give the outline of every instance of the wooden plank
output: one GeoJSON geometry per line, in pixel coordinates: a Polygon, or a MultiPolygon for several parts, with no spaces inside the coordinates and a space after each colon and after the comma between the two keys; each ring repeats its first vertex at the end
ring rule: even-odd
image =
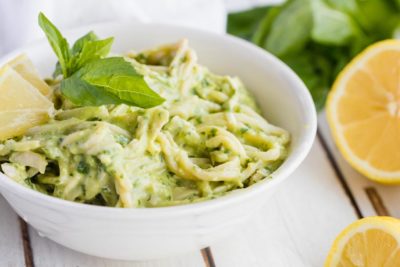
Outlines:
{"type": "Polygon", "coordinates": [[[0,194],[0,266],[24,266],[25,263],[23,246],[20,229],[20,225],[18,217],[3,197],[0,194]]]}
{"type": "Polygon", "coordinates": [[[152,261],[136,262],[111,260],[95,257],[80,253],[64,247],[46,238],[40,237],[37,232],[37,231],[30,227],[30,234],[35,266],[50,266],[54,267],[75,266],[92,266],[101,267],[105,266],[110,267],[175,267],[204,267],[205,265],[200,252],[195,252],[172,258],[152,261]]]}
{"type": "Polygon", "coordinates": [[[342,229],[357,218],[355,211],[338,180],[321,144],[316,140],[311,152],[305,161],[299,168],[285,183],[281,185],[276,194],[252,220],[235,234],[211,247],[217,267],[254,266],[294,266],[298,267],[305,266],[322,266],[328,251],[334,239],[342,229]]]}
{"type": "Polygon", "coordinates": [[[338,150],[331,136],[330,130],[325,117],[325,113],[324,112],[319,115],[319,129],[321,133],[342,172],[344,177],[356,200],[358,205],[360,208],[363,216],[373,216],[378,214],[374,207],[374,203],[370,201],[370,197],[367,192],[368,188],[372,188],[381,199],[381,202],[387,210],[387,214],[400,218],[400,186],[392,186],[382,185],[367,179],[366,177],[359,173],[348,164],[338,150]]]}

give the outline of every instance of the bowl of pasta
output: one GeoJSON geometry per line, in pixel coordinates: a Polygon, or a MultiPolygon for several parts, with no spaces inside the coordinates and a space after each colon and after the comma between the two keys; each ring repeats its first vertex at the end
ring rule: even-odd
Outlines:
{"type": "Polygon", "coordinates": [[[0,60],[0,93],[6,96],[9,89],[20,92],[17,105],[0,108],[1,116],[12,113],[11,124],[0,129],[0,191],[19,216],[44,236],[69,248],[92,255],[114,259],[137,260],[161,258],[203,248],[243,226],[258,209],[263,206],[276,189],[301,163],[311,148],[316,130],[316,114],[312,100],[305,85],[288,67],[277,58],[247,42],[228,35],[222,35],[170,25],[131,23],[101,24],[65,32],[65,38],[43,16],[39,21],[50,43],[43,39],[8,55],[0,60]]]}

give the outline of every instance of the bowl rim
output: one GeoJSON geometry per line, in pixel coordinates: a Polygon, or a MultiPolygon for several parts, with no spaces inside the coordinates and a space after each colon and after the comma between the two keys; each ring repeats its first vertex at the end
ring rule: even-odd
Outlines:
{"type": "MultiPolygon", "coordinates": [[[[204,35],[208,38],[213,39],[226,39],[222,40],[242,47],[246,50],[251,50],[259,55],[260,60],[265,60],[279,69],[286,79],[290,79],[295,85],[297,92],[296,96],[304,108],[304,117],[308,119],[307,130],[303,130],[299,136],[298,145],[294,150],[292,147],[288,156],[280,167],[272,173],[272,179],[264,179],[247,188],[237,189],[216,198],[193,203],[188,203],[174,206],[143,208],[127,208],[100,206],[70,201],[47,195],[23,186],[0,172],[0,193],[6,192],[15,195],[28,201],[36,200],[36,204],[45,207],[53,204],[59,207],[63,206],[67,208],[71,208],[78,212],[110,212],[116,216],[124,215],[139,216],[171,216],[172,212],[176,215],[197,212],[204,210],[213,210],[244,201],[254,195],[265,191],[269,188],[273,187],[285,180],[303,161],[311,149],[316,134],[317,126],[317,116],[314,104],[311,96],[303,81],[299,78],[295,72],[279,59],[270,53],[249,42],[226,33],[222,34],[195,28],[165,23],[151,23],[145,22],[131,21],[129,22],[113,22],[95,23],[79,27],[75,27],[65,31],[64,35],[68,36],[80,31],[97,29],[109,27],[126,27],[131,26],[164,28],[165,30],[190,31],[197,35],[204,35]]],[[[43,37],[14,50],[0,57],[0,65],[4,64],[17,55],[29,49],[42,46],[47,40],[43,37]]]]}

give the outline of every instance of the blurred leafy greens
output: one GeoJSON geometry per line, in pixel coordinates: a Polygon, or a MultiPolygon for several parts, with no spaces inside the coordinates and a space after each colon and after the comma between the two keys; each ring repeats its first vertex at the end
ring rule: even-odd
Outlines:
{"type": "Polygon", "coordinates": [[[392,38],[399,31],[400,19],[400,0],[289,0],[279,6],[261,7],[243,12],[228,14],[228,32],[251,41],[276,55],[289,65],[303,80],[312,94],[317,109],[321,109],[324,105],[327,94],[337,75],[342,69],[353,57],[370,44],[383,39],[392,38]]]}
{"type": "Polygon", "coordinates": [[[58,59],[55,70],[53,74],[54,78],[62,74],[61,89],[62,94],[77,106],[93,106],[109,104],[125,104],[148,108],[161,104],[165,100],[151,89],[147,84],[143,76],[136,72],[133,66],[122,57],[116,57],[106,58],[111,48],[113,41],[113,37],[101,40],[92,32],[90,32],[78,39],[71,48],[66,40],[55,26],[47,19],[43,13],[40,13],[38,18],[40,26],[44,32],[50,44],[58,59]]]}

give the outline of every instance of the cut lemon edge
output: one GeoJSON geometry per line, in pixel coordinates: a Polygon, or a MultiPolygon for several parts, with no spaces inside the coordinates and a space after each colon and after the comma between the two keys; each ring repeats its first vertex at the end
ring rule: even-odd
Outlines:
{"type": "Polygon", "coordinates": [[[41,92],[43,95],[49,98],[51,97],[52,91],[50,87],[43,80],[40,76],[38,71],[35,67],[31,60],[30,61],[29,57],[24,53],[19,55],[6,64],[10,66],[25,79],[41,92]]]}
{"type": "Polygon", "coordinates": [[[354,58],[342,71],[337,77],[327,98],[326,111],[327,120],[330,127],[333,138],[339,150],[348,163],[359,172],[370,179],[385,184],[400,184],[400,171],[391,172],[378,169],[372,166],[367,161],[362,159],[355,155],[341,132],[343,131],[338,118],[338,113],[336,110],[337,105],[341,97],[344,93],[346,89],[346,83],[355,72],[362,68],[363,64],[376,55],[383,51],[386,51],[388,48],[400,51],[400,40],[385,40],[372,45],[354,58]]]}
{"type": "Polygon", "coordinates": [[[324,267],[368,266],[373,267],[383,266],[388,267],[395,267],[400,266],[400,220],[391,217],[379,216],[374,217],[366,217],[355,222],[346,227],[337,237],[333,243],[325,262],[324,267]],[[371,254],[371,251],[376,252],[371,254]],[[358,247],[355,245],[362,245],[358,247]]]}

